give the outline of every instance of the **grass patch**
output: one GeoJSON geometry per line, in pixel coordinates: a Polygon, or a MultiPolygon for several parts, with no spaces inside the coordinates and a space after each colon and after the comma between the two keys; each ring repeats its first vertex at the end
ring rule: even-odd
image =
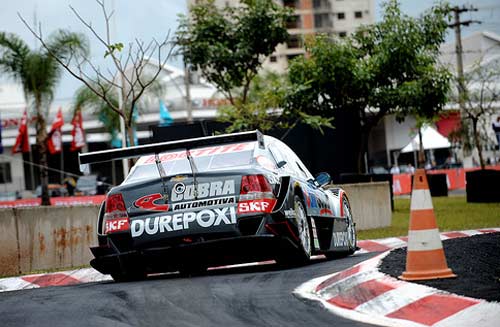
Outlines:
{"type": "MultiPolygon", "coordinates": [[[[451,197],[435,197],[432,199],[438,226],[441,231],[445,231],[475,229],[493,227],[500,227],[500,203],[467,203],[465,196],[455,196],[451,197]]],[[[392,225],[389,227],[358,231],[358,239],[373,239],[397,236],[403,236],[408,234],[408,228],[410,213],[410,199],[399,198],[394,200],[394,210],[392,216],[392,225]]]]}

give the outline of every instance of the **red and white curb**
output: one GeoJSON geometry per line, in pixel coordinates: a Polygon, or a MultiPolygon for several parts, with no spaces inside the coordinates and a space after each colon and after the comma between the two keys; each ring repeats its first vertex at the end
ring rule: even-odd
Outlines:
{"type": "MultiPolygon", "coordinates": [[[[112,280],[110,276],[102,274],[92,268],[77,269],[79,270],[64,271],[53,273],[30,275],[13,277],[0,279],[0,292],[51,286],[61,286],[92,282],[107,281],[112,280]]],[[[407,237],[393,237],[389,238],[373,240],[362,240],[357,242],[360,249],[355,253],[364,253],[382,251],[386,251],[398,247],[406,246],[407,237]]],[[[500,228],[489,228],[491,229],[471,230],[456,232],[447,232],[441,233],[441,240],[458,237],[463,237],[490,232],[495,232],[500,231],[500,228]]],[[[209,270],[215,270],[231,268],[236,268],[261,265],[274,264],[276,261],[270,260],[271,261],[256,262],[209,268],[209,270]]],[[[314,259],[321,259],[325,257],[321,255],[312,257],[314,259]]]]}
{"type": "MultiPolygon", "coordinates": [[[[357,253],[382,252],[387,251],[396,248],[403,247],[407,246],[408,236],[402,237],[393,237],[381,239],[369,240],[358,240],[357,244],[360,249],[357,253]]],[[[464,237],[467,237],[480,234],[495,232],[500,232],[500,228],[486,228],[482,229],[474,230],[454,231],[444,232],[440,233],[441,240],[464,237]]]]}
{"type": "Polygon", "coordinates": [[[28,275],[0,279],[0,292],[44,287],[51,286],[59,286],[70,285],[93,282],[112,280],[111,276],[102,274],[92,268],[83,268],[81,269],[52,273],[28,275]]]}
{"type": "MultiPolygon", "coordinates": [[[[307,282],[298,287],[294,292],[297,296],[321,302],[329,310],[338,315],[354,320],[386,326],[493,326],[497,326],[500,319],[500,303],[460,296],[422,285],[398,280],[379,271],[378,267],[381,260],[390,252],[388,251],[341,272],[317,278],[307,282]]],[[[448,238],[465,237],[462,235],[448,233],[448,238]]],[[[495,228],[481,233],[500,231],[500,228],[495,228]]],[[[469,231],[458,233],[465,234],[469,231]]]]}

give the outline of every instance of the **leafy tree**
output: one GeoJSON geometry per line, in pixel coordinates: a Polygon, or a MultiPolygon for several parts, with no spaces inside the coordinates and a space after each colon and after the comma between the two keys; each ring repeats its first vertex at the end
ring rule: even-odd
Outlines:
{"type": "Polygon", "coordinates": [[[63,30],[57,30],[47,39],[46,46],[39,49],[32,50],[24,41],[14,34],[0,32],[0,70],[9,75],[22,84],[25,98],[27,103],[32,106],[36,117],[36,143],[39,156],[41,186],[42,192],[42,205],[50,205],[48,186],[47,155],[46,143],[48,138],[46,127],[46,120],[56,87],[60,79],[62,67],[58,63],[54,56],[63,57],[87,55],[88,49],[87,41],[84,36],[63,30]]]}
{"type": "Polygon", "coordinates": [[[291,10],[268,0],[241,0],[241,6],[218,8],[212,0],[204,0],[191,7],[189,16],[181,15],[179,28],[177,32],[177,43],[186,63],[200,69],[203,76],[210,82],[214,84],[231,104],[220,109],[220,120],[231,124],[227,131],[232,131],[259,128],[264,131],[276,126],[289,127],[289,122],[299,117],[314,125],[328,125],[329,120],[303,113],[296,106],[287,106],[286,98],[294,94],[295,90],[291,88],[284,77],[271,73],[258,76],[261,65],[265,58],[273,52],[278,44],[286,42],[288,38],[286,23],[291,17],[291,10]]]}
{"type": "Polygon", "coordinates": [[[438,67],[439,44],[444,40],[447,12],[446,6],[435,6],[418,18],[413,18],[401,13],[399,4],[395,1],[388,1],[384,6],[384,16],[381,22],[359,28],[352,36],[342,39],[319,36],[307,45],[309,57],[296,59],[291,65],[289,72],[291,84],[299,86],[307,86],[295,98],[291,98],[292,103],[307,109],[309,113],[315,113],[324,116],[334,116],[338,110],[355,110],[358,114],[361,127],[361,136],[358,148],[358,172],[363,170],[363,160],[371,130],[386,115],[395,113],[397,120],[403,120],[408,114],[425,118],[434,117],[443,107],[449,87],[450,74],[446,69],[438,67]]]}
{"type": "MultiPolygon", "coordinates": [[[[496,104],[500,99],[500,60],[497,59],[490,62],[480,61],[475,64],[465,75],[462,83],[463,87],[462,98],[463,102],[461,114],[463,116],[461,128],[450,136],[461,142],[464,150],[468,151],[477,148],[481,169],[485,169],[485,162],[483,154],[483,145],[489,141],[485,128],[490,128],[489,119],[494,112],[496,104]]],[[[460,102],[459,96],[455,91],[451,97],[456,103],[460,102]]],[[[458,86],[458,79],[456,83],[458,86]]]]}

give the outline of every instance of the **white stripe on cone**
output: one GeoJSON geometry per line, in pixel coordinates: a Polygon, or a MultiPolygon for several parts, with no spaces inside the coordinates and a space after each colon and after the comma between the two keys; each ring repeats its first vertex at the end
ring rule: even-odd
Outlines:
{"type": "Polygon", "coordinates": [[[420,210],[433,209],[433,207],[431,195],[429,190],[427,189],[418,189],[412,191],[411,200],[411,210],[420,210]]]}
{"type": "Polygon", "coordinates": [[[442,243],[440,238],[439,229],[429,229],[427,230],[410,230],[408,237],[408,251],[419,251],[436,250],[442,248],[442,243]]]}

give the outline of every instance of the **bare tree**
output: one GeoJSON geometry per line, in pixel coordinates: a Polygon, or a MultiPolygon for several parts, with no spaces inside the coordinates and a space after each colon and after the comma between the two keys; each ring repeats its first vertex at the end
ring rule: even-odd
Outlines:
{"type": "MultiPolygon", "coordinates": [[[[483,145],[488,139],[485,129],[490,127],[486,120],[493,114],[496,107],[498,108],[500,97],[500,58],[486,62],[482,60],[474,65],[470,71],[464,75],[464,91],[462,97],[463,102],[462,119],[463,123],[461,127],[453,136],[460,139],[465,149],[477,148],[481,169],[485,169],[485,161],[483,155],[483,145]]],[[[455,99],[458,103],[458,95],[455,94],[455,99]]]]}
{"type": "Polygon", "coordinates": [[[108,69],[102,69],[91,61],[88,56],[80,56],[72,55],[63,57],[52,51],[43,37],[41,26],[36,27],[30,26],[20,14],[19,16],[25,25],[55,59],[61,65],[74,77],[80,81],[107,104],[112,111],[123,118],[130,146],[134,145],[133,126],[133,117],[136,104],[147,88],[151,86],[158,77],[164,65],[171,55],[175,45],[170,40],[170,31],[161,42],[153,38],[149,43],[136,39],[128,44],[128,48],[124,50],[124,45],[119,42],[113,42],[110,30],[111,20],[115,11],[108,11],[103,0],[96,0],[102,12],[105,24],[105,33],[100,33],[93,27],[92,22],[83,18],[75,8],[69,6],[76,17],[105,48],[104,58],[110,58],[114,67],[115,73],[108,69]],[[119,96],[119,102],[114,101],[117,91],[119,96]]]}

